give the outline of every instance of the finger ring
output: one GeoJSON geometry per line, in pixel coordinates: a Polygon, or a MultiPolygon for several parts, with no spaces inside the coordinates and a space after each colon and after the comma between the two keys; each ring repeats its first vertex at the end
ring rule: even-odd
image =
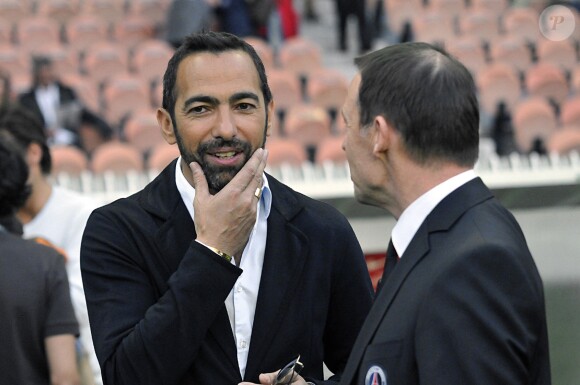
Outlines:
{"type": "Polygon", "coordinates": [[[262,191],[261,187],[257,187],[255,191],[254,196],[259,200],[261,196],[262,191]]]}

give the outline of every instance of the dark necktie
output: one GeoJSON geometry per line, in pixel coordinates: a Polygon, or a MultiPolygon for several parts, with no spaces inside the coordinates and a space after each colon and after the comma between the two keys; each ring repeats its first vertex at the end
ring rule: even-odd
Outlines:
{"type": "Polygon", "coordinates": [[[391,239],[388,246],[387,250],[386,255],[385,265],[382,278],[378,282],[376,293],[378,295],[387,278],[393,270],[399,259],[391,239]]]}

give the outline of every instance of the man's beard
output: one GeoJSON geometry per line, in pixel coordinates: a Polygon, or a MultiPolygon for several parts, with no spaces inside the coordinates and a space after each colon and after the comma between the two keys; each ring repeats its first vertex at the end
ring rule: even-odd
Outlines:
{"type": "Polygon", "coordinates": [[[200,144],[195,153],[190,151],[184,144],[177,130],[175,130],[177,144],[183,160],[188,165],[192,162],[197,162],[201,167],[205,175],[210,193],[215,194],[225,187],[233,178],[251,157],[252,149],[250,143],[235,138],[231,140],[225,140],[221,138],[217,138],[211,141],[200,144]],[[234,148],[236,152],[243,152],[245,159],[243,163],[235,166],[215,166],[204,161],[204,157],[207,153],[221,147],[234,148]]]}

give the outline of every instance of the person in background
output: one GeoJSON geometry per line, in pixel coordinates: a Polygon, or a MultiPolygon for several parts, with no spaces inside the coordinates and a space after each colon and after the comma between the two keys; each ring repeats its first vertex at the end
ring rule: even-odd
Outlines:
{"type": "Polygon", "coordinates": [[[22,226],[14,214],[23,205],[31,191],[27,183],[28,169],[19,148],[6,133],[0,131],[0,250],[0,306],[2,313],[0,317],[0,384],[31,384],[80,385],[75,352],[75,340],[78,333],[78,326],[72,307],[63,256],[59,254],[53,249],[22,238],[22,226]]]}
{"type": "Polygon", "coordinates": [[[156,113],[163,137],[169,144],[178,146],[181,155],[140,192],[94,210],[89,219],[82,239],[81,266],[95,346],[105,383],[118,385],[179,384],[233,385],[243,380],[257,382],[261,374],[274,372],[299,355],[305,367],[298,379],[324,385],[337,382],[372,300],[373,290],[362,250],[347,219],[331,206],[298,193],[264,172],[267,160],[266,139],[271,129],[274,106],[263,63],[251,45],[231,34],[210,32],[188,36],[169,62],[163,81],[163,103],[156,113]],[[328,381],[323,380],[323,362],[335,376],[328,381]]]}
{"type": "Polygon", "coordinates": [[[0,131],[12,137],[21,148],[29,168],[29,182],[32,188],[32,193],[17,213],[19,219],[24,225],[24,238],[44,238],[57,247],[65,251],[67,259],[66,267],[70,289],[70,295],[80,328],[81,358],[89,360],[95,385],[101,384],[100,370],[92,342],[80,269],[80,245],[83,230],[90,212],[100,204],[88,197],[52,184],[50,179],[51,167],[51,158],[46,133],[40,121],[24,107],[19,105],[6,106],[0,118],[0,131]]]}
{"type": "Polygon", "coordinates": [[[352,15],[357,18],[359,45],[359,52],[365,52],[371,49],[373,30],[369,22],[369,18],[367,17],[366,0],[359,0],[355,1],[349,0],[335,0],[337,15],[337,26],[339,50],[345,52],[348,50],[348,18],[352,15]]]}
{"type": "Polygon", "coordinates": [[[397,219],[389,244],[384,272],[373,307],[358,337],[341,380],[341,384],[437,385],[470,384],[550,385],[551,381],[546,316],[542,281],[521,230],[513,215],[503,207],[472,169],[478,157],[479,137],[479,113],[476,87],[470,73],[461,63],[441,49],[425,43],[407,43],[389,46],[356,59],[359,70],[352,82],[342,111],[347,128],[343,146],[347,156],[356,199],[362,203],[384,208],[397,219]]]}
{"type": "Polygon", "coordinates": [[[31,88],[20,95],[18,99],[21,104],[31,111],[40,119],[48,133],[51,143],[60,144],[76,144],[78,140],[76,129],[81,108],[81,104],[74,90],[61,82],[58,78],[53,62],[50,58],[42,56],[33,57],[32,69],[33,83],[31,88]]]}

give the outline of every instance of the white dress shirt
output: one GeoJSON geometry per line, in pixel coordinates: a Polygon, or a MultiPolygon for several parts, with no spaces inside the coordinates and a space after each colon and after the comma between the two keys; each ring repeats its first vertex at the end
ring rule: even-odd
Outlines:
{"type": "Polygon", "coordinates": [[[35,97],[44,119],[46,127],[53,128],[57,128],[58,124],[58,113],[57,113],[60,103],[59,87],[55,84],[51,84],[45,87],[41,86],[35,89],[35,97]]]}
{"type": "MultiPolygon", "coordinates": [[[[243,271],[226,299],[225,304],[235,340],[240,373],[243,379],[245,373],[259,288],[264,258],[267,233],[267,219],[271,210],[272,197],[267,178],[264,173],[262,194],[257,206],[257,219],[242,255],[240,267],[243,271]]],[[[182,157],[177,160],[176,171],[176,184],[179,192],[193,220],[194,217],[193,201],[195,196],[195,190],[186,180],[181,170],[182,157]]],[[[230,263],[235,264],[233,257],[230,263]]]]}
{"type": "Polygon", "coordinates": [[[395,249],[399,257],[403,257],[405,251],[419,228],[430,213],[445,197],[458,188],[476,177],[474,170],[468,170],[453,177],[445,181],[434,187],[422,195],[408,206],[403,212],[399,218],[393,229],[391,238],[395,249]]]}

